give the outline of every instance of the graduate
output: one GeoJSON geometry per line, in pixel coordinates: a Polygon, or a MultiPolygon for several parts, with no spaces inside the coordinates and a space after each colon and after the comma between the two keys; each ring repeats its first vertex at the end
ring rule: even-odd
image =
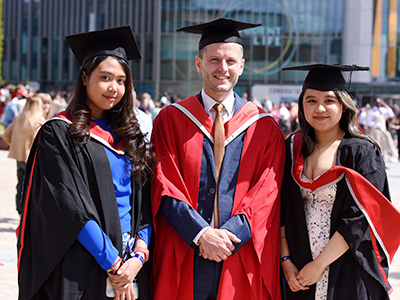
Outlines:
{"type": "Polygon", "coordinates": [[[81,67],[75,86],[73,97],[66,110],[44,124],[39,131],[33,144],[27,165],[22,216],[18,234],[18,271],[19,299],[150,299],[149,281],[148,250],[152,229],[151,205],[149,197],[149,180],[154,159],[154,154],[139,127],[134,111],[132,78],[127,60],[140,59],[140,53],[130,27],[126,26],[67,36],[66,39],[81,67]]]}
{"type": "Polygon", "coordinates": [[[280,212],[279,193],[283,175],[284,137],[274,119],[255,105],[240,98],[233,90],[244,68],[242,40],[238,31],[261,25],[221,18],[207,23],[182,28],[177,31],[201,34],[199,52],[195,59],[196,68],[203,78],[203,89],[198,93],[163,109],[155,119],[152,138],[157,157],[157,164],[152,187],[152,209],[154,217],[155,244],[152,279],[153,299],[273,299],[280,300],[279,277],[279,222],[280,212]]]}
{"type": "Polygon", "coordinates": [[[349,84],[344,78],[342,72],[366,71],[369,67],[318,64],[283,69],[308,71],[298,102],[299,130],[286,140],[286,160],[282,194],[281,247],[281,263],[284,273],[283,298],[287,300],[296,299],[305,300],[309,299],[324,300],[342,299],[377,300],[389,299],[391,287],[388,281],[388,273],[389,265],[400,243],[400,233],[397,228],[400,221],[400,214],[391,203],[385,166],[379,146],[367,136],[361,135],[356,117],[356,108],[348,92],[349,84]]]}

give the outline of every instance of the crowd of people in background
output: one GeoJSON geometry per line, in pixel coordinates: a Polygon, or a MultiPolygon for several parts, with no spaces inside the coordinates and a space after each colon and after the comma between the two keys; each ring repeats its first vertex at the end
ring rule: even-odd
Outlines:
{"type": "MultiPolygon", "coordinates": [[[[18,179],[16,201],[17,212],[21,213],[20,203],[23,179],[25,174],[26,161],[35,135],[41,124],[55,116],[66,108],[71,96],[70,92],[50,90],[43,92],[32,89],[29,85],[20,84],[16,85],[4,85],[0,90],[0,122],[4,127],[4,134],[0,133],[1,139],[0,148],[9,150],[9,157],[15,159],[17,163],[17,174],[18,179]]],[[[362,106],[357,106],[358,112],[358,119],[361,131],[375,140],[381,147],[385,162],[397,163],[400,156],[400,105],[396,103],[390,107],[382,98],[376,98],[373,103],[362,106]]],[[[261,101],[255,98],[248,99],[248,93],[243,93],[242,98],[253,102],[267,112],[271,114],[286,137],[298,129],[298,101],[275,103],[267,96],[261,101]]],[[[145,92],[136,96],[135,104],[137,117],[149,140],[151,133],[153,121],[161,110],[165,107],[180,100],[180,96],[172,96],[165,92],[155,100],[149,93],[145,92]]]]}
{"type": "MultiPolygon", "coordinates": [[[[373,103],[369,103],[363,106],[357,106],[358,110],[358,118],[361,130],[375,140],[381,145],[384,155],[385,161],[397,162],[400,156],[400,106],[397,102],[390,106],[381,98],[376,98],[373,103]]],[[[65,109],[71,96],[70,92],[51,89],[44,93],[35,90],[28,85],[20,84],[15,85],[11,84],[3,86],[0,90],[0,122],[6,128],[10,125],[15,118],[21,114],[28,98],[35,96],[42,98],[43,104],[43,110],[47,106],[48,111],[44,117],[46,120],[56,115],[65,109]]],[[[248,93],[243,93],[242,98],[253,102],[272,115],[286,137],[297,130],[298,126],[298,117],[297,119],[298,106],[297,101],[287,102],[275,103],[267,96],[260,101],[254,97],[248,100],[248,93]]],[[[167,106],[180,100],[179,95],[171,96],[168,92],[164,92],[160,97],[156,98],[152,97],[149,93],[145,92],[138,95],[136,101],[136,107],[147,115],[146,120],[148,124],[152,123],[160,110],[167,106]]]]}
{"type": "Polygon", "coordinates": [[[43,104],[44,116],[46,120],[64,110],[67,105],[69,94],[64,91],[59,91],[51,90],[44,92],[39,91],[34,89],[28,85],[20,84],[16,85],[10,84],[6,84],[0,90],[0,121],[6,129],[11,124],[13,120],[21,114],[28,99],[36,96],[42,98],[43,104]]]}
{"type": "Polygon", "coordinates": [[[181,28],[176,31],[201,34],[194,66],[203,80],[203,88],[196,95],[172,96],[166,92],[159,96],[134,89],[129,61],[142,58],[130,26],[126,26],[65,36],[67,43],[81,67],[72,92],[45,91],[23,84],[3,86],[0,90],[0,137],[9,147],[9,157],[16,160],[18,181],[16,203],[21,222],[17,234],[19,299],[168,299],[286,299],[389,299],[391,287],[388,281],[389,265],[400,244],[400,236],[395,226],[400,222],[400,212],[391,204],[385,162],[398,163],[399,153],[400,112],[398,104],[391,107],[379,97],[364,107],[358,107],[348,92],[349,86],[341,72],[370,70],[363,66],[315,64],[282,69],[308,71],[298,100],[277,102],[267,97],[260,101],[244,92],[241,98],[234,90],[245,64],[243,43],[238,32],[263,25],[221,18],[210,22],[181,28]]]}
{"type": "MultiPolygon", "coordinates": [[[[373,138],[381,146],[384,156],[386,162],[397,162],[400,156],[400,106],[397,102],[390,106],[378,96],[373,103],[362,106],[357,106],[358,112],[358,119],[360,127],[363,133],[373,138]]],[[[297,101],[288,102],[274,103],[266,96],[261,102],[255,98],[251,100],[273,116],[275,120],[278,124],[285,136],[287,136],[291,133],[295,132],[298,127],[298,105],[297,101]]]]}
{"type": "Polygon", "coordinates": [[[305,299],[364,299],[387,300],[392,289],[388,280],[390,264],[400,244],[400,234],[396,227],[400,220],[400,213],[391,202],[385,163],[398,163],[400,149],[400,105],[389,106],[383,99],[375,98],[367,105],[359,107],[348,91],[351,84],[344,79],[342,72],[367,71],[369,66],[315,64],[281,69],[307,71],[298,100],[277,99],[268,94],[261,100],[246,92],[239,96],[234,90],[245,69],[245,45],[238,31],[259,27],[263,24],[219,18],[209,22],[183,27],[176,31],[201,35],[194,61],[196,69],[202,80],[202,89],[191,95],[173,96],[170,91],[155,95],[145,90],[135,90],[129,61],[142,58],[130,25],[69,35],[64,38],[80,66],[72,91],[39,88],[35,83],[0,85],[0,149],[8,149],[8,157],[15,160],[17,169],[16,206],[21,221],[16,231],[18,299],[113,299],[117,300],[230,299],[280,300],[305,299]]]}

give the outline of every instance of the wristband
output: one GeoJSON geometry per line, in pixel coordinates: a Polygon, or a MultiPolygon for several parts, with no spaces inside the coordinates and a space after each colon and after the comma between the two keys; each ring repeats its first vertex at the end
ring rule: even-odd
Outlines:
{"type": "Polygon", "coordinates": [[[149,254],[149,250],[146,248],[138,246],[139,247],[135,247],[134,252],[134,253],[139,252],[143,253],[144,255],[144,261],[147,262],[148,260],[149,254]]]}
{"type": "Polygon", "coordinates": [[[137,254],[134,254],[133,258],[138,258],[142,263],[142,267],[144,265],[145,261],[143,257],[139,254],[135,253],[137,254]]]}
{"type": "Polygon", "coordinates": [[[292,258],[289,256],[285,256],[281,258],[280,261],[281,263],[287,260],[290,260],[292,258]]]}
{"type": "Polygon", "coordinates": [[[118,257],[116,261],[107,271],[109,273],[113,275],[117,274],[117,272],[122,265],[123,265],[124,261],[122,258],[118,257]]]}

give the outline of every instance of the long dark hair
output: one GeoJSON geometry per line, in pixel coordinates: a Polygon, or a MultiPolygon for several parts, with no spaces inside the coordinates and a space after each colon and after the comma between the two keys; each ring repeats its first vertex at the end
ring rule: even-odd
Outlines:
{"type": "MultiPolygon", "coordinates": [[[[129,66],[125,61],[116,57],[112,56],[122,65],[126,73],[125,94],[117,105],[108,110],[104,111],[104,117],[106,117],[113,131],[120,137],[124,144],[124,150],[130,161],[132,166],[132,177],[140,184],[144,184],[147,180],[152,171],[155,161],[155,156],[152,145],[146,141],[145,137],[140,128],[134,112],[134,104],[132,78],[129,66]]],[[[108,56],[104,55],[100,55],[90,59],[82,66],[78,76],[76,79],[72,98],[66,110],[72,118],[72,123],[69,127],[69,134],[75,140],[77,144],[86,144],[89,140],[90,119],[91,111],[87,104],[87,99],[86,86],[83,85],[82,78],[84,72],[89,78],[95,69],[108,56]]]]}
{"type": "MultiPolygon", "coordinates": [[[[342,116],[339,122],[340,129],[346,134],[356,137],[362,138],[370,141],[374,144],[380,149],[379,145],[373,140],[369,137],[365,135],[361,134],[359,124],[357,118],[357,109],[349,93],[345,90],[332,90],[339,101],[343,106],[342,116]]],[[[303,101],[305,90],[303,90],[299,97],[298,102],[298,113],[299,127],[297,131],[303,133],[303,140],[304,144],[303,149],[303,154],[305,158],[314,151],[316,143],[315,131],[313,127],[306,121],[304,113],[303,101]]]]}

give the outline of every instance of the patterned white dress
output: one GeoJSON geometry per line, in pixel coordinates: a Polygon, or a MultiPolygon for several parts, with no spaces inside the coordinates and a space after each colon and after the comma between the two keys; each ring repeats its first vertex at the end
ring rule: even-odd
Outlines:
{"type": "MultiPolygon", "coordinates": [[[[310,244],[313,259],[315,259],[323,250],[330,239],[331,214],[337,190],[337,182],[344,176],[341,176],[337,181],[313,191],[300,187],[302,197],[304,201],[304,209],[310,244]]],[[[327,297],[329,270],[329,266],[324,272],[320,279],[316,284],[316,290],[315,299],[321,300],[325,300],[327,297]]],[[[313,180],[308,179],[302,173],[301,180],[306,182],[310,182],[313,180]]]]}

